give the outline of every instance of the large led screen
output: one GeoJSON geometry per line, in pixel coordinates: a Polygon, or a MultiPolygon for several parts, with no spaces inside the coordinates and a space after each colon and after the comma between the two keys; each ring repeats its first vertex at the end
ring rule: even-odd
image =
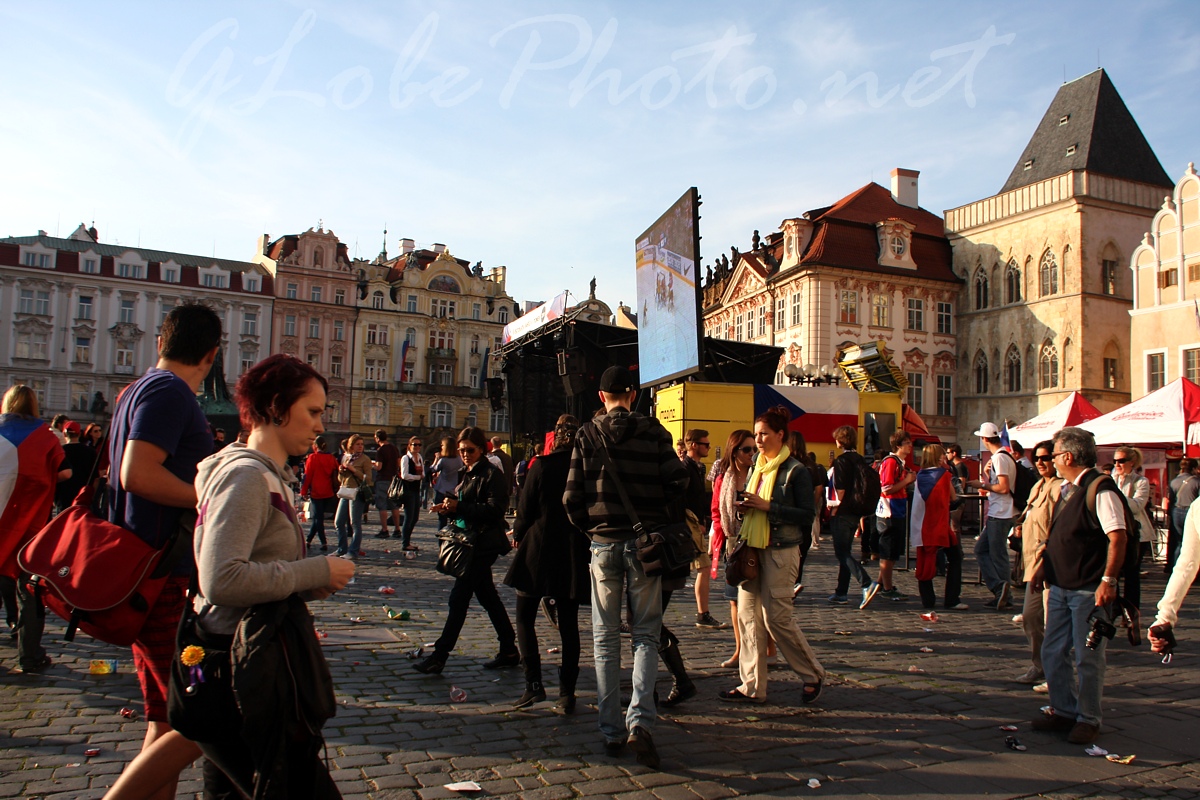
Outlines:
{"type": "Polygon", "coordinates": [[[698,190],[693,186],[636,240],[636,265],[639,368],[638,373],[642,387],[659,384],[698,372],[701,364],[700,307],[697,276],[699,263],[698,190]]]}

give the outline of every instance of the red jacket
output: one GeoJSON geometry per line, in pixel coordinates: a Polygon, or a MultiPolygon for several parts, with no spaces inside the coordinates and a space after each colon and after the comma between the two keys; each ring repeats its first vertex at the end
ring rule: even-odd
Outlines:
{"type": "Polygon", "coordinates": [[[304,478],[300,494],[319,500],[335,497],[337,486],[336,475],[338,463],[335,457],[327,453],[317,452],[308,455],[305,462],[304,478]]]}

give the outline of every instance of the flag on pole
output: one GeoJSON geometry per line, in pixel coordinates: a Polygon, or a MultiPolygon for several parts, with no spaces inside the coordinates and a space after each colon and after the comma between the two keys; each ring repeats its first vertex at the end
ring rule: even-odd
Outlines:
{"type": "Polygon", "coordinates": [[[1000,447],[1005,451],[1011,453],[1011,446],[1008,428],[1007,425],[1007,421],[1005,421],[1000,433],[1000,447]]]}
{"type": "Polygon", "coordinates": [[[394,366],[394,380],[401,383],[404,379],[404,374],[407,356],[409,350],[410,344],[407,338],[406,338],[397,352],[398,358],[397,362],[394,366]]]}
{"type": "Polygon", "coordinates": [[[1197,324],[1198,330],[1200,330],[1200,300],[1194,300],[1194,304],[1195,316],[1197,324]]]}

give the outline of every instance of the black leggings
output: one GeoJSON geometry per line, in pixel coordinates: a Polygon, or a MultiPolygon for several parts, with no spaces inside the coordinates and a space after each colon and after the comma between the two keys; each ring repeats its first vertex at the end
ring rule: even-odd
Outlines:
{"type": "Polygon", "coordinates": [[[476,597],[488,614],[499,641],[500,653],[512,653],[516,648],[516,636],[504,605],[497,592],[491,569],[498,556],[494,553],[489,555],[475,555],[466,574],[456,580],[450,594],[448,615],[441,635],[435,644],[434,655],[444,662],[455,646],[464,624],[472,595],[476,597]]]}
{"type": "MultiPolygon", "coordinates": [[[[516,604],[516,628],[517,642],[522,658],[526,682],[542,681],[540,650],[535,625],[541,597],[518,593],[516,604]]],[[[564,671],[574,674],[578,672],[581,648],[578,620],[579,603],[565,598],[554,598],[561,644],[561,664],[564,671]]]]}

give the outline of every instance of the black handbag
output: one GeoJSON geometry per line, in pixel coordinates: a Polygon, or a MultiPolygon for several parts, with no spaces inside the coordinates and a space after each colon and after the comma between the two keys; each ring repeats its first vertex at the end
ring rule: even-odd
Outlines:
{"type": "Polygon", "coordinates": [[[198,623],[202,616],[194,613],[192,603],[196,593],[192,590],[177,630],[175,651],[170,670],[167,704],[168,723],[186,738],[198,742],[226,741],[241,729],[241,716],[232,687],[230,653],[233,635],[207,633],[198,623]]]}
{"type": "Polygon", "coordinates": [[[441,542],[436,567],[438,572],[456,578],[460,578],[466,575],[470,567],[474,552],[473,536],[463,530],[437,534],[441,542]]]}
{"type": "Polygon", "coordinates": [[[699,553],[692,536],[690,527],[686,521],[673,522],[654,527],[644,526],[632,504],[603,441],[601,441],[598,449],[609,477],[617,488],[626,512],[633,523],[633,529],[637,535],[635,542],[637,556],[647,576],[651,577],[660,576],[667,579],[680,578],[690,574],[692,563],[699,553]]]}

